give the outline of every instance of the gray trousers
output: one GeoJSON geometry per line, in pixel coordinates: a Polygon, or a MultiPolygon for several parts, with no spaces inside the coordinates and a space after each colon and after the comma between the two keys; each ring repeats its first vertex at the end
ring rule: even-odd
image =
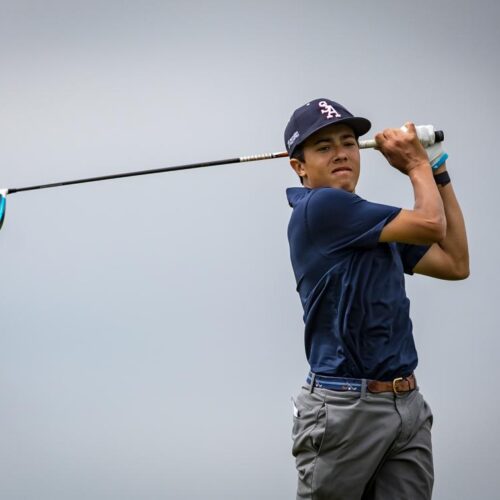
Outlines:
{"type": "Polygon", "coordinates": [[[305,385],[294,402],[293,443],[292,453],[295,457],[298,474],[297,500],[431,500],[433,481],[433,467],[431,437],[432,415],[431,410],[418,390],[396,395],[389,393],[374,394],[367,392],[341,392],[317,388],[312,391],[305,385]]]}

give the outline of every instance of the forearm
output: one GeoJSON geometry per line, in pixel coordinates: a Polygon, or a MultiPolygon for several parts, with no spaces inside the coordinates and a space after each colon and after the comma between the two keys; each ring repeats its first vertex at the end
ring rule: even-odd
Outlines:
{"type": "Polygon", "coordinates": [[[428,227],[430,231],[435,233],[438,241],[444,238],[446,233],[446,223],[447,221],[443,201],[428,164],[423,164],[422,167],[413,169],[409,174],[414,193],[414,211],[421,215],[424,222],[428,227]]]}
{"type": "MultiPolygon", "coordinates": [[[[468,245],[464,218],[459,204],[451,183],[438,187],[443,204],[447,223],[446,235],[438,244],[440,247],[453,262],[455,267],[463,274],[468,275],[469,271],[469,260],[468,245]]],[[[435,173],[440,173],[446,171],[446,165],[442,165],[435,173]]]]}
{"type": "Polygon", "coordinates": [[[381,133],[376,134],[375,138],[377,146],[387,159],[391,165],[409,177],[412,184],[414,195],[414,206],[412,210],[401,210],[398,215],[383,228],[379,238],[380,242],[393,241],[414,244],[432,244],[442,240],[446,233],[446,219],[442,200],[432,174],[427,155],[419,141],[416,133],[415,126],[408,121],[405,125],[405,131],[394,129],[386,129],[381,133]]]}

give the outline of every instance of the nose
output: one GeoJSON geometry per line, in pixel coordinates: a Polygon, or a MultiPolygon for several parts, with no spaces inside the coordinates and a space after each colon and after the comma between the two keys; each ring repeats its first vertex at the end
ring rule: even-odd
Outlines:
{"type": "Polygon", "coordinates": [[[342,147],[336,147],[334,151],[333,161],[336,163],[347,160],[348,159],[347,154],[344,148],[342,147]]]}

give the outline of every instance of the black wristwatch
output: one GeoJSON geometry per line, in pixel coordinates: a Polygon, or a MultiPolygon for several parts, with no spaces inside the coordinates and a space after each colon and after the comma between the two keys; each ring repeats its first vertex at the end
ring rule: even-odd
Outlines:
{"type": "Polygon", "coordinates": [[[434,178],[437,185],[442,187],[446,185],[451,182],[451,181],[450,177],[447,171],[445,171],[438,174],[434,175],[434,178]]]}

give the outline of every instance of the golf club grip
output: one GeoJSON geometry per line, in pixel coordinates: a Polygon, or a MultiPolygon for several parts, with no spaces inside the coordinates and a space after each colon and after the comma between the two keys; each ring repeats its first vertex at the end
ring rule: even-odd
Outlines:
{"type": "MultiPolygon", "coordinates": [[[[362,149],[374,148],[377,146],[376,143],[375,139],[369,139],[367,140],[363,140],[359,141],[359,148],[362,149]]],[[[444,139],[444,131],[440,130],[436,130],[434,133],[435,137],[434,139],[434,143],[442,142],[444,139]]]]}

